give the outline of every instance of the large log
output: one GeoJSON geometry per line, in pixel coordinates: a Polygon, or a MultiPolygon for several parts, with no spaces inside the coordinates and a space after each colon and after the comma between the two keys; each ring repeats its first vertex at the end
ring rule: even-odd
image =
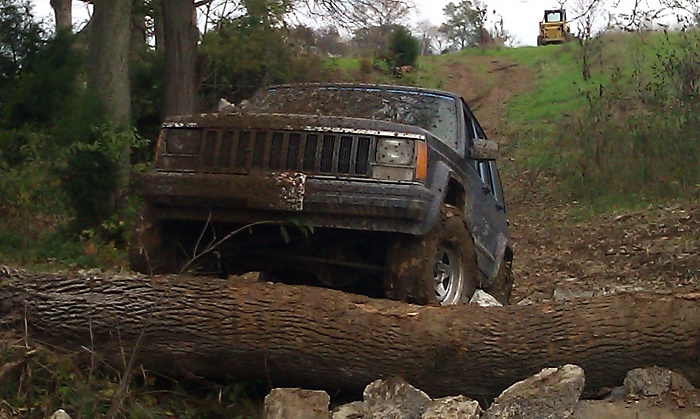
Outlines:
{"type": "Polygon", "coordinates": [[[375,379],[399,375],[433,396],[463,394],[488,400],[510,385],[546,367],[574,363],[584,367],[589,389],[621,384],[628,369],[653,365],[669,367],[686,375],[697,386],[700,382],[700,294],[619,294],[577,302],[484,308],[471,306],[449,307],[426,307],[347,294],[335,290],[259,282],[183,276],[150,277],[101,273],[77,275],[38,273],[3,268],[0,274],[0,320],[4,326],[27,332],[28,337],[72,350],[82,347],[93,348],[110,361],[119,364],[134,351],[136,362],[148,369],[171,375],[265,381],[269,384],[358,391],[375,379]]]}

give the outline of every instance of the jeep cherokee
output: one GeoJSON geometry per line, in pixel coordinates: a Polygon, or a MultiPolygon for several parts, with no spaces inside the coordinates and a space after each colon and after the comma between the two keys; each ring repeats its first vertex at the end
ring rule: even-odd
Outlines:
{"type": "Polygon", "coordinates": [[[264,277],[307,282],[309,278],[336,289],[376,293],[394,299],[423,304],[452,305],[466,303],[478,287],[507,304],[512,288],[511,270],[513,255],[504,197],[496,163],[497,145],[488,139],[465,101],[455,94],[412,87],[352,84],[305,84],[268,87],[232,110],[199,115],[171,117],[164,122],[158,141],[154,168],[143,177],[144,206],[131,240],[130,261],[133,269],[147,274],[180,272],[184,269],[223,275],[260,271],[264,277]]]}

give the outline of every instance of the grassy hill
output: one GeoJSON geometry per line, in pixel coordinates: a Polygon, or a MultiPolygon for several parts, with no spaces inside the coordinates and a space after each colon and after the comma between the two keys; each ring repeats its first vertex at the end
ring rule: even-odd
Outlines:
{"type": "Polygon", "coordinates": [[[559,196],[582,201],[596,211],[605,211],[617,205],[634,206],[654,201],[697,196],[700,186],[700,149],[698,111],[700,103],[700,38],[697,32],[663,33],[607,33],[585,44],[573,43],[543,47],[505,48],[482,50],[468,50],[453,54],[423,58],[413,82],[428,87],[445,88],[445,80],[438,77],[446,66],[455,64],[473,70],[475,83],[493,84],[494,73],[483,66],[487,61],[511,62],[523,69],[523,77],[530,77],[529,86],[508,102],[504,119],[497,130],[510,139],[505,149],[506,156],[514,159],[513,171],[535,173],[534,177],[546,177],[559,196]]]}

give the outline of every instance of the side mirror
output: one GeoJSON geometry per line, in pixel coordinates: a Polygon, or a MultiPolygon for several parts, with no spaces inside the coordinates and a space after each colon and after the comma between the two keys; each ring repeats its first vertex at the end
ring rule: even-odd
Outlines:
{"type": "Polygon", "coordinates": [[[499,149],[498,145],[495,141],[477,138],[473,140],[473,144],[470,151],[471,158],[478,160],[496,160],[499,156],[499,149]]]}

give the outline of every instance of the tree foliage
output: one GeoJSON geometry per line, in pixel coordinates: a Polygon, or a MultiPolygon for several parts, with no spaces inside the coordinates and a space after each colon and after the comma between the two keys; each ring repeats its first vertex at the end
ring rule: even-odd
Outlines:
{"type": "Polygon", "coordinates": [[[443,9],[444,16],[446,17],[446,22],[441,26],[441,30],[451,42],[451,49],[456,50],[460,50],[472,45],[478,44],[479,39],[479,30],[483,29],[485,20],[485,8],[479,7],[481,3],[464,0],[456,4],[450,1],[443,9]]]}
{"type": "Polygon", "coordinates": [[[661,4],[672,10],[680,12],[678,16],[679,21],[685,21],[682,23],[688,23],[696,25],[694,26],[700,25],[700,4],[695,0],[660,0],[661,4]]]}
{"type": "Polygon", "coordinates": [[[63,33],[48,41],[36,45],[37,49],[21,62],[21,72],[17,73],[13,83],[4,90],[4,100],[2,112],[3,125],[7,128],[20,128],[27,125],[41,127],[49,127],[60,123],[66,116],[66,105],[70,106],[74,104],[77,97],[81,95],[81,90],[77,78],[81,71],[83,59],[81,54],[74,48],[74,37],[63,33]]]}
{"type": "Polygon", "coordinates": [[[400,25],[404,22],[410,12],[410,7],[405,1],[399,0],[378,0],[365,7],[359,7],[356,9],[359,17],[364,26],[369,26],[384,27],[400,25]]]}
{"type": "Polygon", "coordinates": [[[346,53],[348,49],[347,43],[343,41],[338,30],[335,26],[330,25],[314,30],[315,43],[320,53],[324,53],[330,55],[341,55],[346,53]]]}
{"type": "Polygon", "coordinates": [[[391,37],[390,55],[394,67],[398,67],[414,65],[417,58],[420,52],[420,41],[412,35],[408,29],[400,27],[395,29],[391,37]]]}
{"type": "Polygon", "coordinates": [[[397,26],[368,26],[360,28],[355,31],[351,42],[354,50],[355,55],[365,56],[377,58],[383,58],[387,56],[389,47],[391,40],[391,35],[397,26]]]}
{"type": "Polygon", "coordinates": [[[298,7],[303,6],[304,12],[319,20],[332,18],[336,24],[349,29],[356,29],[371,26],[389,26],[402,23],[407,18],[413,7],[411,0],[348,0],[344,1],[336,0],[296,0],[294,4],[298,7]]]}
{"type": "Polygon", "coordinates": [[[207,72],[204,79],[201,91],[204,108],[211,108],[220,97],[224,97],[231,101],[239,101],[249,97],[262,86],[277,83],[318,81],[326,77],[326,71],[320,58],[307,45],[288,43],[288,32],[286,28],[272,25],[272,18],[264,19],[251,15],[219,22],[219,29],[206,34],[202,40],[201,51],[207,65],[207,72]]]}
{"type": "MultiPolygon", "coordinates": [[[[39,23],[37,23],[33,15],[31,4],[28,0],[0,0],[0,89],[10,81],[19,76],[19,72],[25,59],[40,49],[45,37],[44,31],[39,23]]],[[[1,102],[4,95],[0,95],[1,102]]]]}

